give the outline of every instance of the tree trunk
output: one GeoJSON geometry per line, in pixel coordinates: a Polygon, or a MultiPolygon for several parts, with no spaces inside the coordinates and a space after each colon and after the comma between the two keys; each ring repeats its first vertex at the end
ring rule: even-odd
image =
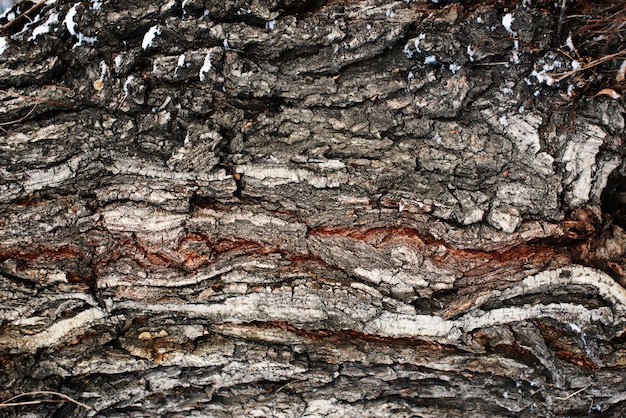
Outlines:
{"type": "Polygon", "coordinates": [[[0,395],[2,416],[299,416],[303,417],[378,416],[550,416],[600,414],[617,417],[626,414],[626,289],[626,235],[617,220],[626,203],[620,182],[625,174],[623,102],[607,97],[569,98],[578,87],[571,76],[556,84],[554,72],[571,70],[571,59],[559,51],[562,24],[552,3],[470,1],[446,6],[429,1],[335,1],[315,0],[68,2],[62,0],[17,6],[3,20],[0,62],[2,149],[0,156],[0,395]]]}

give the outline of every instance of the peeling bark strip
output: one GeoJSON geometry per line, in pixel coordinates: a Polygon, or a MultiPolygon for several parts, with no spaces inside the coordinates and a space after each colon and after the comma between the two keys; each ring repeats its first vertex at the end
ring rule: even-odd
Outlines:
{"type": "Polygon", "coordinates": [[[548,49],[558,29],[552,5],[510,1],[506,7],[467,2],[445,6],[428,1],[254,1],[70,2],[44,1],[27,11],[15,8],[0,20],[1,151],[0,156],[0,399],[27,394],[1,406],[3,416],[477,416],[548,416],[597,414],[626,415],[626,290],[626,233],[611,218],[623,219],[624,103],[603,97],[571,104],[566,85],[545,86],[550,69],[572,65],[566,56],[548,49]],[[52,403],[41,403],[41,393],[59,394],[52,403]]]}

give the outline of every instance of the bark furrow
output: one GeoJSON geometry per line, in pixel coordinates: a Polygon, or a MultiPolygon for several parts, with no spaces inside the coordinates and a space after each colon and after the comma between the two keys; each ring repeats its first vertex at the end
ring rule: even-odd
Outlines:
{"type": "Polygon", "coordinates": [[[559,30],[551,9],[525,1],[496,6],[475,1],[444,6],[428,1],[256,1],[66,2],[38,3],[24,19],[14,20],[28,8],[19,5],[3,18],[0,48],[0,150],[0,396],[3,401],[24,392],[62,392],[92,409],[49,394],[15,399],[64,401],[0,406],[2,416],[484,416],[621,415],[625,413],[626,235],[617,220],[626,207],[619,183],[626,175],[623,102],[606,97],[572,101],[568,78],[553,86],[550,74],[571,69],[571,57],[549,46],[559,30]]]}

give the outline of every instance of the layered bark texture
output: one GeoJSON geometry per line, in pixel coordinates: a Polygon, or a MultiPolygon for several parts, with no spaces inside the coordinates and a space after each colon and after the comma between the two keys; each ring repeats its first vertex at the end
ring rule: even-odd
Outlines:
{"type": "Polygon", "coordinates": [[[611,97],[572,100],[566,78],[557,85],[551,73],[572,69],[568,57],[557,50],[558,11],[532,1],[444,4],[428,1],[223,0],[70,2],[58,0],[17,7],[1,21],[0,101],[0,397],[4,400],[24,392],[58,391],[92,408],[49,394],[18,398],[0,409],[1,416],[252,416],[303,417],[624,415],[626,410],[626,294],[624,280],[626,235],[614,219],[626,202],[617,182],[624,174],[624,107],[611,97]]]}

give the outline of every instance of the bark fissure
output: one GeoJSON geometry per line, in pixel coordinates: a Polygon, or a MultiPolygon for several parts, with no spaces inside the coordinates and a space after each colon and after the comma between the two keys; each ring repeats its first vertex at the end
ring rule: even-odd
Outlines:
{"type": "Polygon", "coordinates": [[[559,86],[544,85],[542,68],[573,65],[549,46],[559,30],[549,5],[512,1],[495,6],[479,1],[435,5],[428,1],[290,1],[78,2],[46,2],[0,33],[0,84],[3,90],[0,151],[0,398],[7,399],[22,392],[55,391],[92,407],[92,411],[72,402],[27,404],[1,408],[9,416],[340,416],[556,416],[582,414],[623,415],[626,356],[626,269],[624,127],[623,99],[570,99],[565,81],[559,86]]]}

